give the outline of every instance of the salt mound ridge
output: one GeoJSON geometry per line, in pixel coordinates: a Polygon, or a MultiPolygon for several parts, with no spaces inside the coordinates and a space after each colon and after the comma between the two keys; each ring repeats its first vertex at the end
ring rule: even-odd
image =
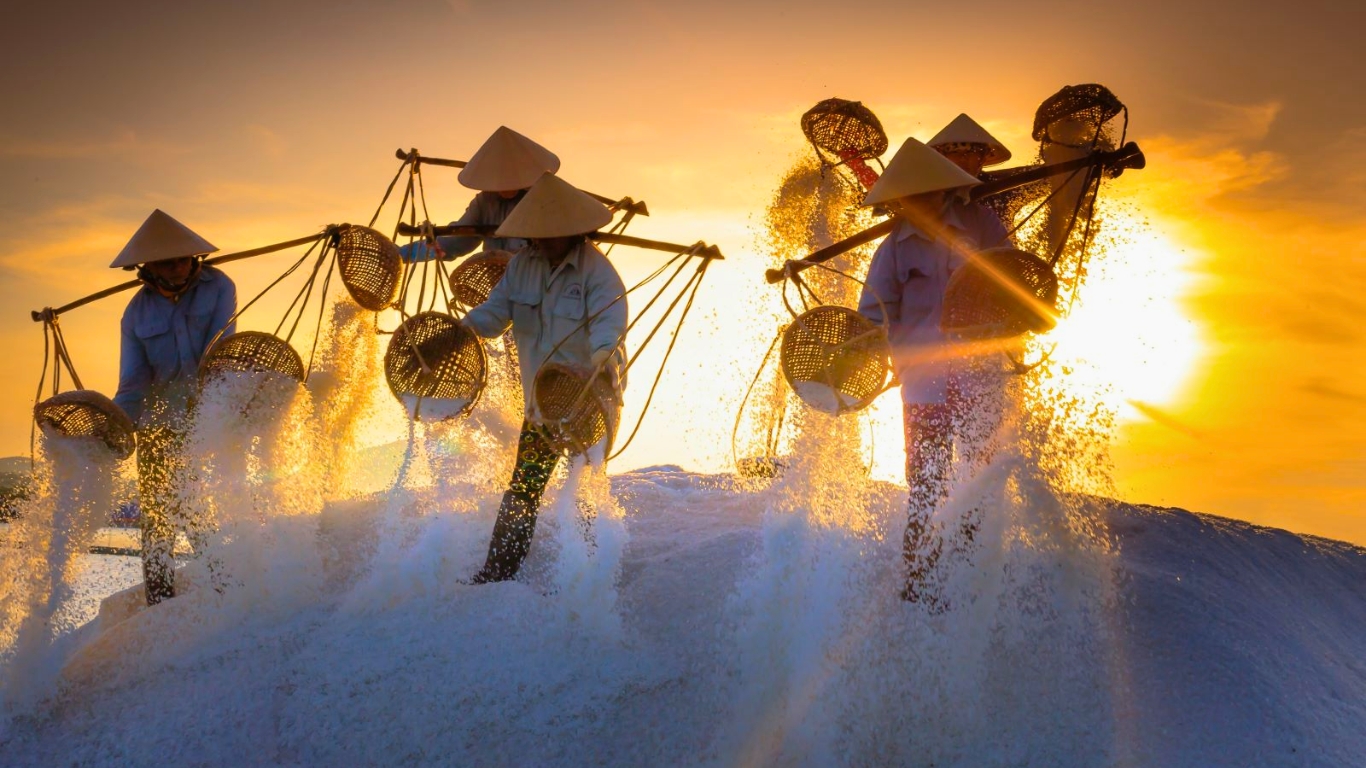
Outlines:
{"type": "MultiPolygon", "coordinates": [[[[743,489],[729,478],[695,475],[666,466],[612,477],[612,496],[624,511],[617,586],[592,583],[594,551],[581,551],[576,580],[563,574],[574,505],[550,498],[523,581],[477,587],[459,583],[481,564],[496,499],[470,514],[433,513],[406,521],[399,547],[382,545],[390,510],[413,499],[378,498],[329,507],[319,534],[333,542],[327,581],[245,585],[221,597],[197,591],[132,618],[121,651],[106,658],[96,679],[74,683],[33,712],[13,719],[0,745],[6,766],[67,764],[98,765],[1096,765],[1145,766],[1358,765],[1366,763],[1366,553],[1352,546],[1180,511],[1093,501],[1117,541],[1113,601],[1078,599],[1088,581],[1078,563],[1014,560],[1021,584],[1051,584],[1031,598],[972,599],[937,617],[896,598],[897,536],[860,536],[781,509],[780,489],[743,489]]],[[[866,500],[870,513],[896,531],[903,491],[884,485],[866,500]]],[[[118,578],[101,558],[107,594],[118,578]]],[[[996,562],[989,552],[977,553],[979,571],[996,562]]]]}

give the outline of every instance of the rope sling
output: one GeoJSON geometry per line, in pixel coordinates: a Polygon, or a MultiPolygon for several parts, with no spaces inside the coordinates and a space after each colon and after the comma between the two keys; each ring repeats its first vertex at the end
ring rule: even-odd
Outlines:
{"type": "Polygon", "coordinates": [[[33,429],[41,429],[47,438],[101,443],[115,458],[126,459],[136,448],[135,426],[120,407],[107,397],[95,391],[85,389],[71,361],[69,351],[55,312],[47,310],[42,315],[44,334],[44,363],[35,398],[33,427],[30,437],[30,453],[34,453],[36,435],[33,429]],[[61,374],[64,369],[68,373],[74,387],[72,391],[62,392],[61,374]],[[50,366],[52,382],[50,397],[40,402],[50,366]]]}
{"type": "MultiPolygon", "coordinates": [[[[534,422],[555,449],[569,455],[585,454],[600,443],[608,460],[615,458],[630,445],[648,412],[679,333],[695,299],[708,264],[723,257],[718,249],[702,242],[689,246],[624,235],[624,230],[636,215],[650,215],[646,205],[629,197],[614,199],[587,193],[621,216],[609,229],[586,234],[587,239],[608,245],[607,254],[617,245],[674,253],[674,257],[602,308],[581,321],[553,346],[548,357],[605,311],[646,286],[674,266],[673,272],[626,327],[629,334],[695,258],[701,261],[691,277],[683,285],[620,372],[627,374],[679,305],[683,306],[641,412],[625,442],[613,452],[622,406],[605,364],[594,371],[549,361],[540,367],[528,395],[534,422]]],[[[386,351],[386,375],[396,396],[432,397],[423,393],[438,386],[453,383],[472,396],[460,415],[468,415],[485,384],[486,373],[465,349],[472,345],[484,353],[482,342],[455,320],[483,302],[503,275],[512,254],[496,250],[473,254],[449,272],[442,259],[407,264],[397,306],[405,320],[386,351]],[[446,341],[425,346],[413,340],[409,329],[419,318],[424,327],[439,328],[446,341]],[[417,283],[416,314],[407,313],[417,283]],[[438,294],[446,312],[435,311],[438,294]]],[[[414,149],[395,153],[404,162],[380,205],[380,210],[406,169],[409,177],[394,233],[431,248],[439,235],[492,238],[496,226],[431,225],[419,168],[423,165],[463,168],[464,162],[424,157],[414,149]],[[417,208],[422,207],[422,219],[419,223],[417,208]]],[[[513,365],[514,349],[505,335],[509,354],[504,357],[513,365]]]]}
{"type": "MultiPolygon", "coordinates": [[[[125,412],[107,397],[95,391],[84,389],[71,361],[71,356],[59,323],[61,315],[105,298],[144,286],[142,280],[130,280],[100,291],[56,308],[49,307],[31,312],[32,319],[44,325],[44,361],[34,408],[34,420],[29,452],[34,453],[37,429],[41,429],[49,439],[98,440],[120,460],[130,455],[136,447],[135,427],[125,412]],[[62,392],[61,376],[64,369],[75,386],[74,391],[62,392]],[[50,368],[52,378],[51,396],[40,402],[50,368]]],[[[201,363],[200,376],[230,371],[247,372],[274,371],[299,381],[306,379],[308,369],[287,341],[270,334],[249,331],[225,337],[220,328],[201,363]]],[[[219,265],[309,245],[309,253],[338,228],[330,227],[322,233],[206,259],[204,265],[219,265]]],[[[290,309],[299,308],[290,333],[297,327],[318,273],[317,266],[290,309]]],[[[295,270],[307,258],[307,254],[266,288],[262,295],[295,270]]],[[[240,310],[229,320],[229,324],[241,314],[240,310]]],[[[325,294],[327,281],[322,281],[325,294]]]]}
{"type": "MultiPolygon", "coordinates": [[[[385,379],[393,395],[407,406],[412,418],[420,420],[424,409],[437,412],[440,419],[468,415],[480,399],[488,379],[488,354],[482,341],[456,319],[485,300],[504,273],[511,255],[505,251],[486,251],[470,256],[452,270],[445,258],[404,263],[394,248],[397,297],[383,307],[398,311],[401,321],[385,351],[385,379]]],[[[466,162],[423,156],[415,149],[396,151],[401,163],[369,224],[375,224],[401,178],[408,175],[393,231],[393,240],[406,236],[410,247],[417,243],[433,249],[437,234],[455,234],[483,238],[491,237],[496,226],[436,227],[431,224],[421,169],[423,165],[463,168],[466,162]]],[[[627,211],[617,227],[623,227],[635,214],[649,215],[645,205],[627,198],[612,202],[613,209],[627,211]]],[[[515,366],[515,348],[509,333],[503,338],[509,367],[515,366]]]]}
{"type": "MultiPolygon", "coordinates": [[[[965,262],[951,277],[944,292],[941,330],[955,337],[975,340],[1008,339],[1049,330],[1072,309],[1090,252],[1096,201],[1102,179],[1145,166],[1142,152],[1126,139],[1128,109],[1102,85],[1068,86],[1044,102],[1036,114],[1033,135],[1043,143],[1042,157],[1050,143],[1067,147],[1083,156],[1067,161],[999,171],[969,193],[971,201],[985,201],[1014,224],[1007,235],[1011,237],[1046,210],[1063,190],[1076,189],[1080,191],[1061,225],[1054,221],[1037,229],[1056,233],[1047,260],[1021,248],[1000,247],[964,254],[965,262]],[[1059,281],[1057,267],[1069,252],[1076,263],[1067,280],[1059,281]],[[1067,294],[1067,306],[1059,312],[1057,303],[1060,293],[1067,294]],[[1079,242],[1073,241],[1079,219],[1083,223],[1079,242]],[[1119,115],[1124,117],[1118,130],[1110,122],[1119,115]],[[1037,202],[1026,215],[1019,215],[1026,205],[1037,202]]],[[[852,276],[822,263],[890,233],[897,223],[893,218],[765,274],[769,282],[784,282],[783,302],[795,320],[780,332],[780,363],[785,378],[807,407],[838,415],[863,409],[888,388],[869,359],[885,349],[885,328],[879,329],[849,308],[825,306],[800,278],[800,271],[816,265],[856,282],[852,276]],[[786,282],[793,282],[806,310],[799,315],[787,301],[786,282]],[[808,296],[817,307],[807,306],[808,296]]],[[[802,128],[820,156],[861,143],[870,146],[869,128],[877,118],[854,120],[856,101],[829,106],[829,99],[804,115],[802,128]],[[839,135],[838,129],[856,126],[839,135]]],[[[1048,357],[1050,350],[1039,361],[1029,364],[1006,351],[1015,373],[1030,371],[1048,357]]]]}
{"type": "Polygon", "coordinates": [[[326,298],[337,259],[341,231],[350,225],[331,225],[313,238],[307,250],[281,274],[233,314],[224,328],[218,331],[200,362],[199,371],[201,388],[220,376],[250,376],[260,381],[280,378],[304,385],[311,374],[327,303],[326,298]],[[272,332],[241,331],[226,335],[226,330],[254,305],[310,260],[313,256],[312,268],[272,332]],[[315,290],[318,294],[317,319],[307,364],[290,343],[308,310],[315,290]]]}

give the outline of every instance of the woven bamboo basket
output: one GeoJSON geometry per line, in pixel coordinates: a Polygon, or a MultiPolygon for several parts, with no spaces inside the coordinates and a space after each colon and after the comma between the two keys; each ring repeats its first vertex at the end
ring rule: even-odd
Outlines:
{"type": "Polygon", "coordinates": [[[451,289],[457,301],[466,308],[472,308],[485,302],[493,289],[502,278],[505,273],[512,254],[505,250],[490,250],[471,256],[454,269],[450,276],[451,289]]]}
{"type": "Polygon", "coordinates": [[[869,405],[883,391],[890,376],[890,349],[883,329],[853,310],[845,307],[826,305],[810,310],[799,316],[783,331],[780,348],[780,362],[783,375],[800,399],[814,409],[837,415],[857,411],[869,405]]]}
{"type": "Polygon", "coordinates": [[[402,262],[399,250],[395,244],[377,230],[357,225],[343,225],[338,228],[335,242],[340,276],[351,297],[363,308],[373,311],[380,311],[390,306],[396,298],[400,281],[402,262]]]}
{"type": "Polygon", "coordinates": [[[114,402],[100,393],[90,390],[76,390],[58,394],[38,404],[33,412],[35,420],[44,434],[53,437],[100,440],[118,459],[128,458],[136,447],[135,426],[125,412],[114,402]]]}
{"type": "Polygon", "coordinates": [[[1044,333],[1056,324],[1056,303],[1058,284],[1055,273],[1045,261],[1028,252],[1012,248],[997,248],[979,252],[953,274],[946,287],[940,329],[964,338],[985,339],[1011,338],[1029,332],[1044,333]]]}
{"type": "Polygon", "coordinates": [[[605,441],[604,456],[610,453],[619,418],[619,406],[615,389],[606,373],[599,374],[588,387],[589,372],[576,367],[557,363],[545,363],[538,372],[534,384],[534,399],[539,417],[537,421],[555,449],[574,455],[587,453],[591,448],[605,441]]]}
{"type": "Polygon", "coordinates": [[[402,402],[411,406],[413,401],[432,400],[430,411],[458,402],[458,411],[467,412],[478,400],[485,386],[488,366],[483,345],[474,333],[460,324],[451,315],[435,312],[425,312],[410,317],[394,334],[385,353],[385,375],[391,391],[402,402]]]}
{"type": "Polygon", "coordinates": [[[802,115],[801,124],[803,132],[813,145],[843,158],[854,157],[869,159],[881,156],[888,149],[888,139],[877,117],[859,102],[832,98],[819,103],[802,115]]]}
{"type": "Polygon", "coordinates": [[[1036,111],[1031,137],[1038,141],[1048,141],[1075,147],[1089,147],[1100,142],[1110,147],[1114,137],[1107,135],[1107,123],[1126,109],[1125,105],[1105,86],[1098,84],[1084,84],[1072,86],[1066,86],[1043,102],[1036,111]]]}
{"type": "Polygon", "coordinates": [[[305,376],[305,370],[301,358],[288,342],[272,334],[258,331],[242,331],[221,338],[210,348],[201,361],[199,372],[201,383],[221,374],[277,374],[302,382],[305,376]]]}

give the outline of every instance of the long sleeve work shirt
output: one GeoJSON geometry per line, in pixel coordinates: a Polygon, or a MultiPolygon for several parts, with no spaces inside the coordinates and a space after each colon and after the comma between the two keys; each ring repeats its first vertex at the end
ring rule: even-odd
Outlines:
{"type": "Polygon", "coordinates": [[[886,318],[893,366],[900,381],[904,404],[932,404],[946,402],[949,375],[953,367],[954,350],[949,338],[940,329],[944,292],[952,273],[964,264],[967,254],[989,248],[1009,245],[1007,232],[996,214],[981,204],[952,201],[947,204],[941,219],[945,229],[936,236],[903,219],[875,251],[859,303],[859,312],[877,324],[886,318]]]}
{"type": "Polygon", "coordinates": [[[545,362],[555,362],[588,369],[594,352],[605,350],[613,353],[609,363],[620,387],[624,385],[625,336],[628,314],[624,285],[615,268],[595,245],[586,241],[575,246],[556,269],[531,249],[522,249],[513,256],[501,281],[492,290],[487,301],[468,312],[463,323],[484,338],[496,338],[511,326],[519,359],[520,373],[528,414],[532,414],[535,376],[545,362]]]}
{"type": "MultiPolygon", "coordinates": [[[[450,226],[500,226],[524,196],[523,192],[512,198],[504,198],[496,192],[483,191],[475,195],[460,218],[450,223],[450,226]]],[[[514,253],[526,245],[526,240],[518,238],[482,238],[470,236],[441,236],[436,240],[449,259],[470,253],[483,244],[483,250],[506,250],[514,253]]],[[[428,261],[435,257],[434,252],[421,240],[399,248],[405,261],[414,262],[428,261]]]]}
{"type": "Polygon", "coordinates": [[[191,287],[174,302],[146,284],[136,293],[126,308],[121,321],[120,373],[115,402],[141,427],[175,418],[184,412],[197,378],[199,363],[213,338],[226,327],[225,335],[233,333],[234,327],[228,323],[236,308],[236,287],[227,275],[212,266],[204,266],[191,287]]]}

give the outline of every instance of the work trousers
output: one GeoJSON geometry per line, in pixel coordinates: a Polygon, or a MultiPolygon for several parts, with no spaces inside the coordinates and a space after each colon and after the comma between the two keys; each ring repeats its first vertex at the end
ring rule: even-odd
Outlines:
{"type": "Polygon", "coordinates": [[[180,520],[178,482],[182,460],[183,434],[169,427],[152,427],[139,432],[137,458],[142,560],[147,604],[153,605],[174,596],[174,548],[177,524],[180,520]]]}
{"type": "Polygon", "coordinates": [[[475,577],[475,582],[502,581],[515,577],[530,548],[535,529],[540,500],[560,457],[537,427],[524,421],[519,438],[516,460],[509,488],[505,493],[496,518],[485,566],[475,577]]]}
{"type": "MultiPolygon", "coordinates": [[[[947,500],[955,459],[974,470],[984,467],[995,453],[996,434],[1001,425],[1005,395],[1003,374],[989,365],[994,359],[974,367],[967,367],[949,380],[946,403],[926,404],[905,404],[903,412],[907,461],[906,474],[909,490],[907,526],[903,541],[903,552],[907,567],[906,599],[941,607],[940,563],[944,556],[945,536],[933,520],[933,513],[947,500]]],[[[958,531],[960,548],[971,548],[978,532],[984,510],[974,507],[963,514],[958,531]]]]}

